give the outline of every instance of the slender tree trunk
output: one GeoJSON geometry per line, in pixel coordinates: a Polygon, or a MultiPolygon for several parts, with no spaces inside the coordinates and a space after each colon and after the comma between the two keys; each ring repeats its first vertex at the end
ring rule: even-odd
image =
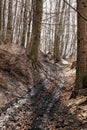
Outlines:
{"type": "Polygon", "coordinates": [[[8,19],[7,28],[7,32],[6,37],[11,44],[12,40],[12,5],[13,1],[11,0],[9,0],[8,13],[8,19]]]}
{"type": "MultiPolygon", "coordinates": [[[[69,44],[70,38],[69,39],[70,26],[70,7],[67,5],[65,12],[66,11],[67,22],[66,29],[66,33],[65,42],[66,40],[65,44],[65,48],[63,56],[64,60],[65,59],[67,55],[67,48],[69,44]]],[[[70,4],[70,0],[69,0],[69,4],[70,4]]]]}
{"type": "Polygon", "coordinates": [[[20,13],[19,17],[17,18],[16,25],[16,31],[18,27],[18,29],[16,37],[16,44],[17,44],[21,45],[22,41],[22,38],[23,34],[22,36],[23,32],[23,17],[24,13],[23,10],[24,4],[24,0],[21,0],[20,13]],[[18,22],[17,23],[17,21],[18,21],[18,22]]]}
{"type": "Polygon", "coordinates": [[[60,37],[59,39],[60,35],[59,25],[56,25],[59,23],[60,13],[59,15],[60,9],[60,7],[61,1],[59,0],[59,2],[57,2],[56,6],[56,10],[57,12],[57,8],[59,5],[58,11],[58,15],[56,17],[56,22],[55,29],[54,42],[54,60],[55,62],[59,62],[60,60],[60,54],[59,45],[59,41],[60,37]]]}
{"type": "Polygon", "coordinates": [[[6,37],[5,33],[6,35],[5,23],[6,25],[5,20],[5,16],[6,4],[6,0],[4,0],[2,10],[2,35],[1,33],[2,37],[1,35],[2,40],[1,38],[2,42],[5,42],[6,37]]]}
{"type": "Polygon", "coordinates": [[[12,43],[14,43],[14,41],[15,37],[14,39],[15,35],[14,37],[15,32],[14,34],[15,28],[16,19],[17,9],[18,1],[16,0],[15,3],[14,9],[15,9],[13,16],[14,14],[13,25],[12,38],[12,43]]]}
{"type": "Polygon", "coordinates": [[[59,62],[60,61],[60,57],[59,46],[59,38],[57,30],[57,28],[55,28],[55,33],[54,46],[54,60],[55,62],[59,62]]]}
{"type": "Polygon", "coordinates": [[[27,43],[26,47],[29,43],[30,39],[30,29],[31,23],[32,19],[31,21],[32,17],[32,14],[31,16],[32,12],[30,10],[29,15],[28,26],[27,39],[27,43]]]}
{"type": "Polygon", "coordinates": [[[28,0],[25,0],[25,6],[24,11],[23,24],[23,30],[22,41],[21,46],[23,46],[24,48],[25,44],[26,37],[27,31],[27,16],[28,10],[27,3],[28,5],[28,0]]]}

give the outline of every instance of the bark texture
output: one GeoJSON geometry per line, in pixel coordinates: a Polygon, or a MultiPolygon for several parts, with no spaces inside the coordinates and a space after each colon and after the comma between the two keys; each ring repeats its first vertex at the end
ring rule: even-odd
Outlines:
{"type": "Polygon", "coordinates": [[[38,51],[40,43],[41,28],[42,15],[43,5],[43,0],[33,0],[33,17],[32,30],[32,34],[30,43],[27,48],[27,55],[31,56],[34,61],[37,62],[38,58],[38,51]]]}
{"type": "MultiPolygon", "coordinates": [[[[76,82],[75,87],[76,89],[85,88],[87,87],[87,21],[83,19],[79,14],[78,17],[78,25],[77,29],[78,27],[77,38],[77,63],[76,78],[76,82]]],[[[77,0],[77,7],[80,14],[87,18],[87,0],[77,0]]]]}
{"type": "Polygon", "coordinates": [[[1,23],[2,11],[2,0],[0,0],[0,43],[1,41],[1,23]]]}

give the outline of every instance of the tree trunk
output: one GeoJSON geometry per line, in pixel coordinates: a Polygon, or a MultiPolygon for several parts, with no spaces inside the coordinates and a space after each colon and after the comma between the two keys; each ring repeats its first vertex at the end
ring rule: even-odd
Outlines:
{"type": "Polygon", "coordinates": [[[9,0],[8,11],[8,17],[7,30],[6,38],[7,38],[9,42],[12,42],[12,5],[13,1],[11,0],[9,0]]]}
{"type": "Polygon", "coordinates": [[[60,61],[60,50],[59,50],[59,42],[60,42],[60,30],[59,30],[60,28],[59,28],[59,25],[57,25],[59,23],[60,15],[59,15],[59,12],[60,12],[60,4],[61,4],[61,1],[59,0],[59,2],[57,2],[57,4],[56,4],[56,10],[58,12],[58,15],[56,16],[55,34],[54,34],[54,60],[55,62],[59,62],[60,61]],[[57,8],[58,8],[58,11],[57,8]],[[58,7],[59,7],[59,8],[58,7]]]}
{"type": "Polygon", "coordinates": [[[55,33],[54,46],[54,60],[55,62],[59,62],[60,61],[60,57],[59,46],[59,38],[58,33],[56,27],[55,29],[55,33]]]}
{"type": "Polygon", "coordinates": [[[21,46],[23,46],[24,48],[26,39],[27,29],[27,19],[28,7],[27,8],[28,4],[27,6],[28,2],[27,0],[25,2],[24,12],[23,23],[23,30],[22,41],[21,46]]]}
{"type": "MultiPolygon", "coordinates": [[[[75,89],[78,89],[87,87],[87,20],[84,20],[78,13],[78,22],[77,29],[78,27],[77,38],[77,65],[76,76],[76,80],[75,89]]],[[[80,14],[87,18],[87,1],[85,0],[77,0],[77,8],[80,14]]]]}
{"type": "Polygon", "coordinates": [[[29,43],[30,39],[30,29],[31,27],[32,15],[31,16],[32,12],[30,10],[29,14],[28,27],[27,38],[27,42],[26,47],[29,43]]]}
{"type": "Polygon", "coordinates": [[[6,4],[6,0],[4,0],[2,10],[2,31],[1,36],[2,40],[1,38],[2,42],[5,42],[6,38],[6,34],[5,36],[6,32],[5,25],[6,27],[5,23],[6,24],[5,20],[5,16],[6,4]]]}
{"type": "Polygon", "coordinates": [[[2,23],[1,25],[2,22],[2,18],[1,20],[2,14],[2,0],[0,0],[0,43],[1,41],[1,27],[2,23]]]}
{"type": "Polygon", "coordinates": [[[42,15],[43,5],[43,0],[33,0],[33,17],[32,30],[32,34],[30,43],[27,47],[27,55],[30,56],[31,56],[31,57],[34,62],[37,62],[38,58],[38,51],[40,43],[41,28],[42,15]]]}

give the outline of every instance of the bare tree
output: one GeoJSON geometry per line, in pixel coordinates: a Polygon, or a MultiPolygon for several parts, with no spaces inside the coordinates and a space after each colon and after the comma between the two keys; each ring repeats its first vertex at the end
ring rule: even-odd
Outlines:
{"type": "Polygon", "coordinates": [[[6,21],[5,23],[6,15],[6,0],[3,1],[2,12],[2,29],[1,36],[2,40],[1,38],[2,42],[5,42],[6,36],[6,21]]]}
{"type": "Polygon", "coordinates": [[[27,24],[28,20],[27,22],[28,18],[27,15],[28,17],[27,13],[28,15],[28,0],[25,0],[24,11],[23,24],[23,30],[22,41],[21,46],[24,46],[25,44],[27,31],[27,24]]]}
{"type": "Polygon", "coordinates": [[[27,51],[26,51],[28,56],[31,56],[33,61],[36,62],[37,62],[38,58],[38,54],[40,42],[41,28],[42,15],[43,7],[43,0],[38,1],[40,0],[36,1],[38,0],[33,0],[33,17],[32,30],[32,34],[30,43],[27,47],[27,51]]]}
{"type": "MultiPolygon", "coordinates": [[[[77,62],[76,77],[76,81],[75,88],[78,89],[87,87],[87,20],[83,19],[78,13],[78,21],[77,30],[78,28],[77,35],[77,62]]],[[[87,6],[87,1],[83,0],[79,1],[80,0],[77,0],[77,8],[79,12],[82,15],[87,18],[87,8],[86,4],[87,6]]]]}
{"type": "Polygon", "coordinates": [[[60,36],[59,31],[59,27],[58,29],[59,25],[58,27],[59,19],[60,15],[59,14],[60,8],[61,0],[58,1],[60,2],[57,2],[56,6],[57,4],[56,8],[56,10],[58,6],[58,15],[56,17],[56,22],[55,29],[54,42],[54,61],[56,62],[60,61],[60,57],[59,44],[59,36],[60,38],[59,34],[60,36]]]}
{"type": "Polygon", "coordinates": [[[6,37],[10,43],[11,41],[12,43],[12,15],[13,17],[12,12],[12,7],[13,1],[11,0],[9,0],[8,9],[8,16],[7,29],[6,37]]]}
{"type": "Polygon", "coordinates": [[[1,41],[1,32],[2,20],[2,0],[0,0],[0,43],[1,41]]]}

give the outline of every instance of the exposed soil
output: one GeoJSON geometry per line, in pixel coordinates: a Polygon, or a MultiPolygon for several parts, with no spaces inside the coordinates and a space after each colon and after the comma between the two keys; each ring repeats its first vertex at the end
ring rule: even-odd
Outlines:
{"type": "Polygon", "coordinates": [[[31,60],[29,60],[25,54],[25,50],[24,49],[17,46],[13,45],[9,47],[5,45],[6,46],[0,46],[0,130],[87,130],[87,91],[86,89],[78,91],[78,96],[74,99],[69,99],[72,92],[75,79],[75,69],[70,69],[70,64],[66,64],[66,65],[62,63],[56,64],[54,64],[52,60],[49,60],[42,52],[40,58],[39,56],[40,67],[37,72],[32,66],[31,60]]]}

